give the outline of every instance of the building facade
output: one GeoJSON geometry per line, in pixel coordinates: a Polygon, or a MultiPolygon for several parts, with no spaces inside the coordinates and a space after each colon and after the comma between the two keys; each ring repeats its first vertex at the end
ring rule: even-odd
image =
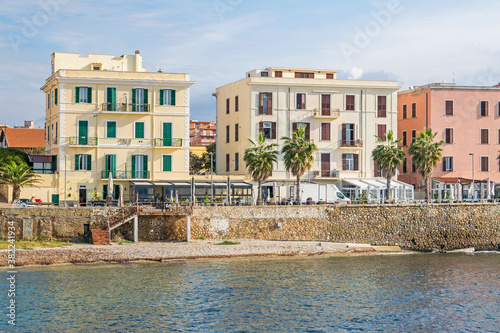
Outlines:
{"type": "Polygon", "coordinates": [[[190,81],[189,74],[179,73],[147,72],[142,65],[142,57],[137,50],[134,55],[115,56],[90,54],[86,56],[68,53],[52,53],[51,74],[41,89],[46,93],[46,155],[56,155],[60,179],[67,179],[59,182],[59,195],[63,201],[78,201],[82,204],[94,197],[104,198],[108,191],[108,178],[113,177],[113,192],[116,197],[118,185],[123,185],[125,196],[163,194],[161,186],[151,186],[157,181],[187,179],[189,172],[189,139],[190,87],[195,82],[190,81]]]}
{"type": "MultiPolygon", "coordinates": [[[[303,180],[338,183],[344,178],[363,178],[376,176],[377,171],[370,155],[377,143],[374,135],[384,136],[389,130],[396,132],[397,120],[397,82],[387,81],[339,80],[336,71],[286,68],[267,68],[246,73],[246,78],[218,88],[214,95],[217,99],[217,175],[246,175],[247,171],[243,159],[245,149],[249,147],[249,139],[256,140],[259,133],[264,132],[268,138],[268,142],[277,144],[280,151],[283,143],[281,136],[290,137],[299,126],[305,126],[306,138],[314,142],[319,148],[312,169],[304,175],[303,180]]],[[[270,181],[294,182],[295,178],[285,169],[281,153],[271,175],[270,181]]]]}
{"type": "Polygon", "coordinates": [[[500,86],[482,87],[458,86],[454,84],[438,84],[434,83],[400,92],[398,96],[398,136],[402,139],[401,143],[407,155],[407,159],[400,168],[399,180],[419,187],[423,186],[422,178],[415,169],[408,154],[409,147],[417,135],[426,128],[431,128],[433,132],[437,132],[436,141],[443,141],[443,159],[433,171],[432,178],[445,183],[455,183],[460,179],[462,183],[469,182],[473,179],[477,181],[485,181],[500,182],[500,168],[497,158],[500,147],[500,86]]]}
{"type": "Polygon", "coordinates": [[[191,146],[206,146],[211,143],[214,143],[216,139],[216,123],[208,121],[199,121],[195,120],[190,122],[190,142],[191,146]]]}

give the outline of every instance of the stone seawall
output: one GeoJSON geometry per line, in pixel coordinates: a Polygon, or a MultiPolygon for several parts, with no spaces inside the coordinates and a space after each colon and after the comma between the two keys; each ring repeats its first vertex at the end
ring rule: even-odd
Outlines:
{"type": "MultiPolygon", "coordinates": [[[[216,238],[313,241],[364,243],[375,245],[397,245],[407,249],[422,250],[442,249],[447,250],[469,247],[485,250],[500,250],[500,204],[437,204],[435,205],[381,205],[315,206],[271,206],[249,207],[195,207],[191,219],[191,239],[212,239],[216,238]]],[[[105,228],[107,217],[115,211],[100,208],[9,208],[0,211],[0,229],[2,238],[7,238],[7,221],[14,221],[18,227],[16,228],[17,238],[40,238],[70,240],[80,239],[83,234],[83,225],[90,223],[92,228],[105,228]]],[[[178,240],[186,240],[186,218],[175,216],[139,216],[139,241],[178,240]]],[[[133,240],[132,224],[128,223],[114,230],[112,236],[133,240]]]]}

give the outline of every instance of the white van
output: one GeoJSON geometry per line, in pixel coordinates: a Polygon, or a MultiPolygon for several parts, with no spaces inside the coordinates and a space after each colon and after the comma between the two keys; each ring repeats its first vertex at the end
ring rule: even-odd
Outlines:
{"type": "Polygon", "coordinates": [[[350,199],[345,197],[342,192],[338,189],[336,185],[332,184],[326,184],[306,183],[301,185],[301,204],[348,204],[352,201],[350,199]]]}

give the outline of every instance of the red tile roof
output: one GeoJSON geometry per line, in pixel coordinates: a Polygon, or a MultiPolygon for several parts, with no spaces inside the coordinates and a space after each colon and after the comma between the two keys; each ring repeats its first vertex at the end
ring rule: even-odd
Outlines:
{"type": "Polygon", "coordinates": [[[13,148],[26,148],[45,147],[45,129],[16,128],[3,128],[4,133],[6,138],[8,147],[13,148]]]}

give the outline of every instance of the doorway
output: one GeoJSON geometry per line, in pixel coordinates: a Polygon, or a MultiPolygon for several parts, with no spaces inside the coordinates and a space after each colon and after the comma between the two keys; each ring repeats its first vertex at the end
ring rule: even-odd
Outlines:
{"type": "Polygon", "coordinates": [[[80,185],[79,188],[79,206],[82,207],[87,205],[87,190],[86,185],[80,185]]]}

